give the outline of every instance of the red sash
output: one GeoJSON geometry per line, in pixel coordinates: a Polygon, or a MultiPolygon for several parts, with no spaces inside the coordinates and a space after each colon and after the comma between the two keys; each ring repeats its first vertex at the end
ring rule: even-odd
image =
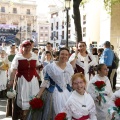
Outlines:
{"type": "Polygon", "coordinates": [[[90,118],[90,116],[88,115],[84,116],[80,117],[82,118],[77,119],[73,118],[73,120],[85,120],[90,118]]]}

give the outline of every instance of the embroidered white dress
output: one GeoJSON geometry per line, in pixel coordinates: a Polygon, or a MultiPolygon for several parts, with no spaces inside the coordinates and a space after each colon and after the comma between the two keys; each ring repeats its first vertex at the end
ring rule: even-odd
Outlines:
{"type": "MultiPolygon", "coordinates": [[[[55,89],[54,89],[52,97],[53,97],[53,102],[54,106],[55,114],[57,114],[61,111],[65,104],[71,93],[67,88],[67,84],[71,84],[71,77],[74,73],[73,69],[71,65],[72,64],[67,63],[67,64],[64,70],[57,66],[55,62],[52,63],[46,66],[46,72],[52,79],[55,83],[56,84],[62,89],[62,92],[59,92],[59,91],[55,85],[55,89]]],[[[50,81],[46,80],[45,79],[41,86],[46,86],[47,89],[50,85],[50,81]]]]}
{"type": "MultiPolygon", "coordinates": [[[[39,87],[38,80],[36,76],[33,76],[32,80],[28,82],[22,74],[21,77],[18,77],[17,84],[17,88],[16,90],[18,94],[17,95],[17,105],[23,110],[28,110],[30,106],[29,103],[29,102],[32,98],[36,96],[39,91],[39,87]]],[[[22,54],[18,53],[14,58],[11,65],[11,69],[18,69],[19,62],[17,61],[24,60],[30,61],[33,60],[37,61],[36,64],[36,66],[34,66],[35,67],[37,67],[39,64],[38,60],[35,55],[31,53],[31,57],[28,59],[24,58],[22,54]]],[[[30,67],[32,69],[33,69],[33,65],[32,67],[31,65],[30,67]]]]}
{"type": "Polygon", "coordinates": [[[108,110],[110,119],[112,119],[112,114],[115,113],[114,118],[115,116],[115,120],[120,120],[120,115],[116,112],[117,111],[112,108],[117,106],[115,105],[114,101],[118,98],[120,98],[120,90],[119,90],[114,93],[113,94],[110,100],[109,105],[109,109],[108,110]]]}
{"type": "Polygon", "coordinates": [[[94,100],[96,106],[97,116],[97,120],[109,120],[108,117],[108,111],[107,113],[108,109],[108,105],[109,107],[108,102],[109,102],[113,92],[112,91],[111,85],[109,80],[107,76],[102,77],[101,78],[98,74],[94,76],[91,80],[88,85],[88,87],[87,91],[90,93],[94,100]],[[106,85],[105,88],[105,90],[100,92],[102,94],[103,94],[104,97],[106,101],[105,103],[103,99],[101,101],[101,105],[99,105],[99,103],[97,99],[97,96],[99,96],[99,94],[97,90],[96,90],[94,85],[92,84],[95,83],[97,81],[104,81],[106,85]]]}
{"type": "MultiPolygon", "coordinates": [[[[88,83],[90,79],[89,72],[88,74],[90,66],[96,66],[98,64],[95,57],[91,54],[90,53],[86,55],[88,56],[85,57],[81,56],[80,52],[79,54],[78,52],[78,58],[76,62],[77,65],[84,69],[85,79],[86,77],[87,83],[88,83]],[[91,60],[90,61],[90,59],[91,59],[91,60]]],[[[75,57],[75,53],[74,52],[71,56],[70,55],[69,62],[73,61],[75,57]]]]}
{"type": "MultiPolygon", "coordinates": [[[[7,70],[0,70],[0,91],[1,91],[6,89],[7,81],[7,70]]],[[[0,58],[0,60],[1,66],[3,62],[4,62],[4,63],[9,65],[9,61],[8,61],[7,57],[3,58],[0,58]]]]}
{"type": "Polygon", "coordinates": [[[78,92],[74,91],[73,92],[69,98],[64,108],[61,112],[63,112],[67,113],[67,116],[68,120],[72,120],[72,118],[79,119],[84,116],[90,115],[88,116],[90,117],[86,120],[97,120],[96,115],[96,111],[94,101],[91,96],[91,95],[86,92],[85,91],[84,95],[80,95],[78,92]]]}

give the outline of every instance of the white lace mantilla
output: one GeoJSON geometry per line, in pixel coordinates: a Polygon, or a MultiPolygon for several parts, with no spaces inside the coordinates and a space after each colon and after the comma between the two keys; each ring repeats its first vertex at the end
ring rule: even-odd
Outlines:
{"type": "MultiPolygon", "coordinates": [[[[71,65],[72,64],[67,63],[67,65],[65,69],[63,70],[57,66],[55,62],[52,63],[47,66],[46,67],[46,71],[47,73],[50,77],[62,90],[66,89],[66,85],[69,84],[70,84],[71,77],[74,73],[73,69],[71,65]]],[[[46,84],[48,88],[49,83],[47,82],[46,84]]],[[[44,82],[43,84],[45,84],[44,82]]]]}

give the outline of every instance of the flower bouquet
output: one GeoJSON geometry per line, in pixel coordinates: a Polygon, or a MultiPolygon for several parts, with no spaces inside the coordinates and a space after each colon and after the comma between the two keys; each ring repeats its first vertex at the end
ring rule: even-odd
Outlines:
{"type": "Polygon", "coordinates": [[[58,115],[55,117],[55,120],[67,120],[66,115],[67,117],[67,114],[63,112],[63,113],[56,114],[58,115]]]}
{"type": "Polygon", "coordinates": [[[38,98],[34,97],[36,98],[33,98],[33,99],[29,101],[30,107],[30,112],[28,116],[28,120],[30,118],[32,120],[37,120],[37,119],[39,115],[42,110],[44,103],[42,99],[38,98]]]}
{"type": "Polygon", "coordinates": [[[114,102],[115,106],[116,107],[113,107],[114,112],[115,110],[115,115],[113,119],[111,120],[120,119],[120,98],[116,98],[114,102]]]}
{"type": "MultiPolygon", "coordinates": [[[[106,85],[104,81],[97,81],[94,83],[92,84],[94,85],[96,90],[99,94],[99,95],[102,99],[104,102],[105,104],[106,102],[106,101],[104,97],[104,94],[100,93],[105,90],[105,87],[106,85]]],[[[101,101],[99,99],[99,105],[101,105],[101,101]]]]}
{"type": "Polygon", "coordinates": [[[41,110],[43,106],[43,104],[44,104],[42,99],[38,98],[33,98],[29,103],[31,107],[32,112],[36,111],[37,110],[41,110]]]}

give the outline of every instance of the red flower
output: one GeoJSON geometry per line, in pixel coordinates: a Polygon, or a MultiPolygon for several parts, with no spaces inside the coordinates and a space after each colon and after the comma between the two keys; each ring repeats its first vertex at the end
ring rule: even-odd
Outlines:
{"type": "Polygon", "coordinates": [[[35,99],[32,99],[29,103],[31,107],[33,110],[40,109],[43,107],[43,100],[42,100],[38,98],[33,98],[35,99]]]}
{"type": "Polygon", "coordinates": [[[118,98],[115,100],[115,104],[117,108],[118,106],[120,109],[120,98],[118,98]]]}
{"type": "Polygon", "coordinates": [[[66,117],[67,116],[66,113],[63,112],[63,113],[56,114],[58,115],[55,117],[55,120],[67,120],[66,117]]]}
{"type": "Polygon", "coordinates": [[[105,86],[106,86],[105,82],[103,81],[97,81],[93,84],[98,88],[96,89],[100,90],[105,86]]]}

